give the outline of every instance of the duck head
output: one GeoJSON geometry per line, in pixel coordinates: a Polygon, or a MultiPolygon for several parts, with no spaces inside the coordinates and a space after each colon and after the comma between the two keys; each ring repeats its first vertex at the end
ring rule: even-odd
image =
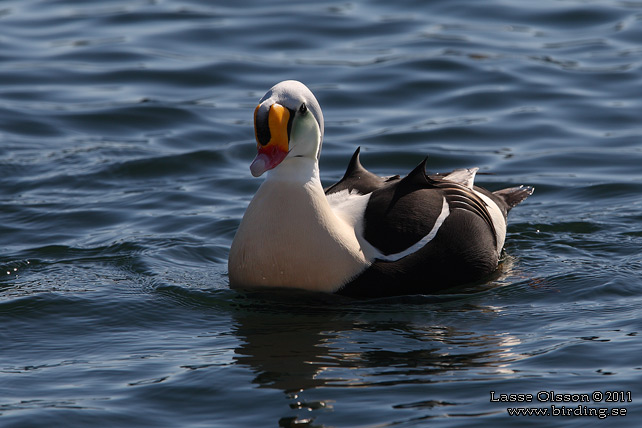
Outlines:
{"type": "Polygon", "coordinates": [[[258,177],[267,171],[276,167],[287,159],[297,157],[305,157],[319,160],[323,136],[324,122],[320,106],[311,91],[303,83],[292,80],[288,80],[277,84],[268,91],[259,102],[254,113],[254,125],[258,153],[250,167],[253,176],[258,177]]]}

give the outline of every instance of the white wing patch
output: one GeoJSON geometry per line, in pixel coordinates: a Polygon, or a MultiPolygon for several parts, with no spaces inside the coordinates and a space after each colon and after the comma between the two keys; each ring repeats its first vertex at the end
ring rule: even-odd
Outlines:
{"type": "Polygon", "coordinates": [[[502,249],[505,241],[506,229],[507,231],[506,221],[501,211],[497,205],[492,199],[480,192],[474,191],[485,203],[487,205],[489,214],[490,214],[492,221],[496,238],[497,246],[496,250],[499,256],[502,249]]]}
{"type": "Polygon", "coordinates": [[[472,190],[476,173],[480,169],[475,167],[476,168],[463,169],[459,169],[452,172],[444,176],[443,179],[462,185],[472,190]]]}
{"type": "Polygon", "coordinates": [[[471,168],[467,169],[458,169],[443,177],[445,179],[460,184],[474,191],[474,193],[480,197],[488,207],[488,211],[491,217],[497,242],[497,253],[500,254],[505,241],[506,229],[506,221],[501,211],[494,201],[482,193],[477,191],[473,188],[475,176],[479,168],[471,168]]]}
{"type": "Polygon", "coordinates": [[[359,243],[361,251],[366,259],[370,262],[381,256],[381,252],[369,243],[363,236],[364,228],[364,217],[366,208],[370,198],[371,194],[362,195],[356,191],[350,191],[346,189],[326,196],[332,210],[337,217],[353,228],[356,237],[359,243]]]}
{"type": "Polygon", "coordinates": [[[356,228],[359,223],[362,223],[366,207],[370,198],[371,193],[363,195],[354,190],[352,192],[346,189],[326,196],[329,204],[333,212],[342,220],[351,226],[356,228]]]}

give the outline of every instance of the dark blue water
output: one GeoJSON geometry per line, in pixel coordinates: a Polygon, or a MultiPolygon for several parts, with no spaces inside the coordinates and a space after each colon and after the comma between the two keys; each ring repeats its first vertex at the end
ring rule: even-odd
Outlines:
{"type": "Polygon", "coordinates": [[[0,427],[230,427],[605,426],[638,427],[642,416],[642,5],[641,1],[501,1],[231,2],[140,0],[117,1],[1,0],[0,15],[0,427]],[[262,180],[251,178],[248,167],[254,153],[252,113],[258,100],[273,84],[286,79],[300,79],[314,91],[324,110],[327,131],[320,168],[326,185],[340,178],[354,148],[361,146],[364,166],[382,175],[408,172],[428,154],[431,172],[479,165],[478,183],[492,189],[521,184],[536,186],[536,193],[511,213],[504,262],[495,278],[445,295],[362,301],[297,293],[245,293],[228,289],[227,254],[242,213],[262,180]],[[507,407],[543,407],[551,412],[555,404],[558,416],[508,416],[507,407]],[[490,394],[533,394],[532,403],[492,402],[490,394]],[[547,401],[551,392],[590,395],[592,402],[547,401]],[[608,409],[608,417],[560,415],[578,408],[608,409]]]}

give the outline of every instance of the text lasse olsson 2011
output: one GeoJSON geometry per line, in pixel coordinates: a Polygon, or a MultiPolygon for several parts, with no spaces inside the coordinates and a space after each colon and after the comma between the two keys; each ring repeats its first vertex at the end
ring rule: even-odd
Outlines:
{"type": "MultiPolygon", "coordinates": [[[[590,393],[557,393],[553,391],[540,391],[535,394],[525,393],[498,393],[490,390],[490,401],[508,403],[530,403],[534,401],[542,403],[562,403],[566,404],[573,403],[619,403],[632,402],[632,395],[630,391],[594,391],[590,393]]],[[[545,407],[510,407],[506,409],[509,416],[592,416],[602,419],[612,416],[626,416],[628,408],[622,407],[592,407],[580,404],[576,406],[558,405],[553,404],[545,407]]]]}
{"type": "Polygon", "coordinates": [[[631,391],[594,391],[591,393],[557,393],[553,391],[540,391],[535,394],[525,393],[513,393],[507,394],[490,391],[490,402],[531,402],[535,399],[539,402],[594,402],[598,403],[605,402],[632,402],[632,396],[631,391]]]}

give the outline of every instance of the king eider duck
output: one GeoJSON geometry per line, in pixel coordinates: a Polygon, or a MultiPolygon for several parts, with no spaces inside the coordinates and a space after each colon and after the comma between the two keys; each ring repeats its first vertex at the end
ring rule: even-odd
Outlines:
{"type": "Polygon", "coordinates": [[[258,153],[249,168],[253,176],[258,177],[267,172],[267,176],[247,208],[231,246],[228,264],[230,286],[234,288],[283,287],[339,294],[356,297],[378,297],[411,294],[428,294],[440,292],[447,288],[480,280],[497,269],[506,234],[506,217],[510,209],[532,194],[534,188],[521,186],[491,192],[473,184],[477,168],[456,170],[447,174],[427,175],[425,160],[405,177],[380,177],[362,167],[357,149],[342,180],[324,190],[321,183],[318,164],[324,133],[324,120],[320,106],[312,92],[302,82],[284,81],[271,88],[260,101],[253,114],[258,153]]]}

